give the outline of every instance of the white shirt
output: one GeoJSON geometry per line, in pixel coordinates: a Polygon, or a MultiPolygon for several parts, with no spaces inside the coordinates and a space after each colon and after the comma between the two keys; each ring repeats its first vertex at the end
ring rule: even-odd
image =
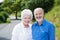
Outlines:
{"type": "Polygon", "coordinates": [[[30,23],[28,28],[24,28],[24,26],[22,22],[18,24],[17,24],[13,30],[12,35],[12,40],[32,40],[32,33],[31,29],[31,25],[30,23]]]}

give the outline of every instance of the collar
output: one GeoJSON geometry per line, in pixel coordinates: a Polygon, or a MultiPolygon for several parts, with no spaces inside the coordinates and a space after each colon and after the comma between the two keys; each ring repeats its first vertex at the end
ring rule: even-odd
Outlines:
{"type": "Polygon", "coordinates": [[[39,25],[37,21],[36,22],[35,24],[38,26],[42,26],[45,24],[45,20],[44,18],[41,25],[39,25]]]}

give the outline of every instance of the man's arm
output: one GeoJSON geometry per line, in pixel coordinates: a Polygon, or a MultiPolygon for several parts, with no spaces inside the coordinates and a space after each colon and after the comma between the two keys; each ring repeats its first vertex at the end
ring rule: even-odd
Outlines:
{"type": "Polygon", "coordinates": [[[49,30],[48,28],[49,32],[49,40],[55,40],[55,28],[53,24],[52,24],[50,25],[49,26],[49,30]]]}

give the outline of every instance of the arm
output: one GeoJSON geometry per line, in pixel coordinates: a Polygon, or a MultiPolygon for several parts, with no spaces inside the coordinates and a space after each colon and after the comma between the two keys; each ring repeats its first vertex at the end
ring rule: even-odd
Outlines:
{"type": "Polygon", "coordinates": [[[50,25],[49,26],[49,30],[48,28],[49,32],[49,34],[48,32],[49,36],[49,40],[55,40],[55,28],[52,24],[50,25]]]}
{"type": "Polygon", "coordinates": [[[12,39],[10,40],[18,40],[18,35],[16,34],[12,34],[12,39]]]}
{"type": "Polygon", "coordinates": [[[11,40],[18,40],[18,29],[16,28],[17,26],[13,29],[12,33],[12,37],[11,40]]]}

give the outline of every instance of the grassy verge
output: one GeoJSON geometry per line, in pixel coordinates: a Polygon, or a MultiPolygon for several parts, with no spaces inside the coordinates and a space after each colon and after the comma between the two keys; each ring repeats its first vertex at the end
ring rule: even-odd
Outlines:
{"type": "Polygon", "coordinates": [[[57,40],[60,40],[60,30],[59,32],[60,28],[60,27],[58,28],[56,28],[56,36],[57,40]]]}

